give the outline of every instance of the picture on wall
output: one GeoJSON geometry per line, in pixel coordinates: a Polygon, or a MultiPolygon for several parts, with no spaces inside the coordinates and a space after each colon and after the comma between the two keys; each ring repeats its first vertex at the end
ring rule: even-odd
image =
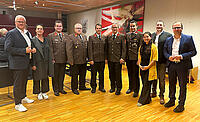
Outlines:
{"type": "Polygon", "coordinates": [[[121,33],[125,33],[129,32],[129,25],[130,21],[134,20],[137,21],[138,25],[138,31],[143,32],[143,28],[144,10],[144,1],[146,0],[139,0],[130,4],[120,5],[116,5],[104,8],[102,8],[102,16],[101,20],[102,26],[103,31],[101,32],[105,35],[107,35],[111,33],[111,27],[113,23],[117,23],[119,26],[119,32],[121,33]]]}

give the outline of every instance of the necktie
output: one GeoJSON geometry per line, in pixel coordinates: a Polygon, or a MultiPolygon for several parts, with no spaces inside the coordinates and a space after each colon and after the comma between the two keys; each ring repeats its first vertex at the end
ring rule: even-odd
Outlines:
{"type": "Polygon", "coordinates": [[[101,41],[101,36],[99,34],[99,38],[101,41]]]}
{"type": "Polygon", "coordinates": [[[113,41],[115,39],[116,35],[114,33],[113,37],[113,41]]]}
{"type": "Polygon", "coordinates": [[[62,41],[62,35],[63,34],[59,33],[59,36],[62,41]]]}

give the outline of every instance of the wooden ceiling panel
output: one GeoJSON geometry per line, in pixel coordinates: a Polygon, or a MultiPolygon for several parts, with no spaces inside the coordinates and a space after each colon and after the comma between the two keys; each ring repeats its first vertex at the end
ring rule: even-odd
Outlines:
{"type": "Polygon", "coordinates": [[[34,11],[46,11],[55,13],[60,12],[67,13],[65,14],[73,13],[81,11],[89,10],[90,9],[102,7],[108,5],[114,4],[118,2],[123,1],[124,0],[1,0],[0,5],[6,8],[13,8],[13,1],[15,1],[15,7],[18,9],[34,11]]]}

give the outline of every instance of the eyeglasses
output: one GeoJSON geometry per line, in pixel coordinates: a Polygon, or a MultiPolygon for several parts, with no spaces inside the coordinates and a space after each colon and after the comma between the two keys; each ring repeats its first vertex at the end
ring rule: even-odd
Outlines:
{"type": "Polygon", "coordinates": [[[17,21],[15,22],[22,23],[26,23],[23,21],[17,21]]]}
{"type": "Polygon", "coordinates": [[[172,29],[179,30],[177,29],[182,29],[182,27],[173,27],[172,29]]]}

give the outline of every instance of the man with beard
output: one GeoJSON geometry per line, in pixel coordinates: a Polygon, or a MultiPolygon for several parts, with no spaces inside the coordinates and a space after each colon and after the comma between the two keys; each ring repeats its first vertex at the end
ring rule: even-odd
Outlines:
{"type": "MultiPolygon", "coordinates": [[[[158,20],[156,24],[156,32],[152,34],[152,39],[153,43],[157,46],[158,50],[158,54],[157,69],[157,74],[159,82],[160,94],[159,93],[160,100],[160,104],[164,104],[165,101],[164,100],[165,84],[166,65],[166,62],[168,60],[164,57],[163,50],[164,44],[167,38],[173,35],[169,34],[171,33],[166,32],[163,30],[164,26],[164,22],[162,20],[158,20]]],[[[151,98],[156,97],[157,93],[157,80],[154,80],[152,85],[152,89],[151,98]]]]}

